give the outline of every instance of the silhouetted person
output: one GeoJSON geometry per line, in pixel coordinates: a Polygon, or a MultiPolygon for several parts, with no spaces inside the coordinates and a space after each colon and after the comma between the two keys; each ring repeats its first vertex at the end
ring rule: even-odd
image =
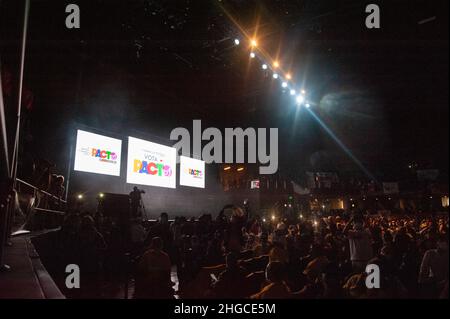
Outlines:
{"type": "Polygon", "coordinates": [[[226,257],[226,270],[219,274],[218,280],[215,284],[214,288],[214,292],[217,298],[222,298],[235,298],[234,299],[246,297],[242,288],[246,278],[243,268],[238,265],[238,258],[236,253],[230,252],[226,257]]]}
{"type": "Polygon", "coordinates": [[[164,212],[160,215],[159,221],[155,225],[151,227],[147,238],[145,243],[149,243],[153,237],[158,237],[163,241],[162,247],[163,251],[170,254],[172,249],[173,238],[173,234],[168,220],[168,214],[164,212]]]}
{"type": "Polygon", "coordinates": [[[171,278],[171,262],[169,256],[162,249],[162,241],[160,237],[155,237],[151,240],[151,244],[148,250],[144,253],[139,262],[137,272],[136,281],[135,298],[160,298],[164,299],[173,297],[173,292],[171,278]]]}
{"type": "Polygon", "coordinates": [[[288,287],[284,281],[284,275],[285,269],[284,265],[280,262],[275,261],[268,264],[266,270],[266,278],[269,284],[264,287],[261,291],[256,294],[251,296],[252,299],[283,299],[290,298],[291,294],[288,287]]]}
{"type": "Polygon", "coordinates": [[[145,191],[139,189],[135,186],[134,188],[133,186],[133,191],[129,193],[130,198],[131,212],[131,216],[135,218],[137,217],[141,217],[142,215],[141,209],[142,209],[141,201],[142,199],[141,194],[145,193],[145,191]]]}

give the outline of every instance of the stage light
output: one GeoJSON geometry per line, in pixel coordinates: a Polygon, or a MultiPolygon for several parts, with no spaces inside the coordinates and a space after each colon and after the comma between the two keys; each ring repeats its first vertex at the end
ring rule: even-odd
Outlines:
{"type": "Polygon", "coordinates": [[[301,94],[305,95],[306,93],[306,92],[303,88],[301,91],[301,94]]]}
{"type": "Polygon", "coordinates": [[[296,93],[297,92],[293,89],[290,90],[290,95],[295,95],[296,93]]]}
{"type": "Polygon", "coordinates": [[[103,193],[99,193],[99,197],[102,198],[104,197],[104,194],[103,193]]]}
{"type": "Polygon", "coordinates": [[[289,80],[291,80],[291,75],[289,72],[287,75],[286,73],[286,78],[289,80]]]}
{"type": "Polygon", "coordinates": [[[303,215],[301,213],[299,217],[300,217],[301,220],[303,217],[303,215]]]}
{"type": "Polygon", "coordinates": [[[275,68],[278,68],[279,66],[279,62],[277,61],[276,60],[273,64],[274,69],[275,68]]]}
{"type": "Polygon", "coordinates": [[[293,206],[290,204],[287,206],[290,208],[293,206]]]}
{"type": "Polygon", "coordinates": [[[224,166],[224,171],[230,170],[232,168],[229,166],[225,167],[224,166]]]}
{"type": "Polygon", "coordinates": [[[322,209],[325,209],[325,205],[322,205],[322,209]]]}
{"type": "Polygon", "coordinates": [[[237,170],[239,173],[239,171],[243,171],[245,169],[243,167],[239,167],[237,170]]]}
{"type": "Polygon", "coordinates": [[[287,204],[284,204],[284,207],[287,207],[287,204]]]}
{"type": "Polygon", "coordinates": [[[264,217],[262,220],[265,224],[266,220],[264,217]]]}
{"type": "Polygon", "coordinates": [[[257,42],[256,39],[252,39],[251,41],[251,45],[252,47],[256,47],[257,46],[257,42]]]}
{"type": "Polygon", "coordinates": [[[278,74],[276,73],[274,73],[273,76],[274,79],[277,79],[278,78],[278,74]]]}
{"type": "Polygon", "coordinates": [[[267,64],[262,64],[262,69],[265,70],[267,69],[267,64]]]}
{"type": "Polygon", "coordinates": [[[298,103],[299,105],[303,103],[304,101],[304,96],[302,95],[298,95],[296,98],[297,105],[298,103]]]}
{"type": "Polygon", "coordinates": [[[305,106],[306,108],[310,108],[310,104],[308,103],[306,103],[305,106]]]}
{"type": "Polygon", "coordinates": [[[282,87],[285,88],[288,86],[287,82],[282,82],[282,87]]]}
{"type": "Polygon", "coordinates": [[[240,40],[236,38],[235,40],[234,38],[234,43],[235,45],[239,45],[240,44],[240,40]]]}
{"type": "Polygon", "coordinates": [[[314,226],[318,227],[316,226],[318,226],[318,222],[316,220],[313,222],[314,226]]]}
{"type": "Polygon", "coordinates": [[[272,215],[271,218],[273,222],[276,218],[275,215],[272,215]]]}
{"type": "Polygon", "coordinates": [[[77,197],[77,199],[81,200],[82,198],[83,200],[83,194],[78,194],[77,197]]]}
{"type": "Polygon", "coordinates": [[[255,58],[256,56],[254,52],[251,52],[250,54],[250,58],[255,58]]]}

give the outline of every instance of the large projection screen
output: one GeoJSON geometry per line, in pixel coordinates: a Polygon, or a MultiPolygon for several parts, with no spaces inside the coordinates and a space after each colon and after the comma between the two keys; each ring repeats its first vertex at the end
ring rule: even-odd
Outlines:
{"type": "Polygon", "coordinates": [[[77,130],[77,135],[75,155],[74,170],[78,171],[116,176],[120,176],[121,152],[122,140],[112,138],[105,136],[96,134],[81,130],[77,130]]]}
{"type": "Polygon", "coordinates": [[[128,140],[127,177],[127,183],[171,188],[176,188],[176,149],[174,148],[151,142],[131,137],[129,137],[128,140]]]}
{"type": "Polygon", "coordinates": [[[203,188],[205,187],[205,162],[201,160],[191,158],[183,156],[180,156],[180,185],[188,186],[192,187],[203,188]]]}

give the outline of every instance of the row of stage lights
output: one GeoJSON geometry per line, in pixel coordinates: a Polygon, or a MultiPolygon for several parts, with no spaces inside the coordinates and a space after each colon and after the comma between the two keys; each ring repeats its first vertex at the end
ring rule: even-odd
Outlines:
{"type": "MultiPolygon", "coordinates": [[[[262,61],[261,67],[264,71],[271,70],[273,79],[279,79],[281,82],[281,86],[284,90],[288,90],[291,96],[295,97],[295,101],[298,106],[304,105],[307,109],[311,106],[311,102],[307,100],[306,95],[306,91],[303,89],[295,90],[295,85],[291,83],[292,77],[291,72],[283,73],[281,69],[280,62],[276,60],[270,64],[264,61],[262,57],[256,53],[258,44],[256,39],[250,39],[250,46],[251,50],[249,55],[251,59],[257,58],[262,61]]],[[[241,45],[241,40],[237,38],[233,40],[235,45],[241,45]]]]}
{"type": "MultiPolygon", "coordinates": [[[[80,193],[81,194],[77,194],[76,197],[77,200],[81,201],[85,198],[84,194],[80,193]]],[[[104,197],[104,193],[99,193],[97,198],[102,198],[104,197]]]]}
{"type": "MultiPolygon", "coordinates": [[[[270,221],[266,218],[262,218],[262,222],[265,223],[269,222],[275,223],[281,220],[281,219],[274,214],[273,213],[270,217],[270,221]]],[[[313,226],[317,227],[319,224],[319,222],[315,219],[313,219],[312,222],[313,226]]],[[[304,215],[300,213],[299,218],[300,220],[304,220],[304,215]]]]}

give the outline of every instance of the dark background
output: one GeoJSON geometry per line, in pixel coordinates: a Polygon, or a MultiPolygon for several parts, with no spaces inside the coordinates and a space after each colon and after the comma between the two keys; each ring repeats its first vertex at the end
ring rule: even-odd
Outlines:
{"type": "MultiPolygon", "coordinates": [[[[314,105],[314,111],[377,179],[384,180],[398,179],[413,161],[421,168],[439,168],[443,177],[448,175],[448,1],[317,1],[170,0],[163,1],[141,0],[119,1],[114,0],[56,1],[32,0],[31,5],[25,69],[25,84],[34,94],[33,110],[26,114],[29,127],[26,151],[36,157],[44,157],[55,163],[63,174],[67,169],[69,147],[75,127],[80,124],[121,136],[132,135],[168,143],[170,131],[179,125],[191,129],[193,119],[202,119],[202,127],[279,127],[280,173],[302,184],[304,170],[334,170],[359,174],[360,170],[304,109],[298,111],[293,101],[270,76],[265,76],[256,60],[249,61],[247,45],[233,46],[233,38],[243,36],[225,12],[229,13],[248,34],[257,34],[258,44],[273,58],[277,57],[294,74],[296,83],[303,83],[314,105]],[[70,3],[79,4],[81,12],[81,30],[65,28],[65,6],[70,3]],[[381,12],[381,29],[367,29],[365,7],[369,3],[379,4],[381,12]],[[435,20],[422,24],[418,22],[434,16],[435,20]]],[[[19,65],[23,1],[3,0],[0,4],[0,49],[2,65],[12,71],[16,83],[19,65]]]]}

